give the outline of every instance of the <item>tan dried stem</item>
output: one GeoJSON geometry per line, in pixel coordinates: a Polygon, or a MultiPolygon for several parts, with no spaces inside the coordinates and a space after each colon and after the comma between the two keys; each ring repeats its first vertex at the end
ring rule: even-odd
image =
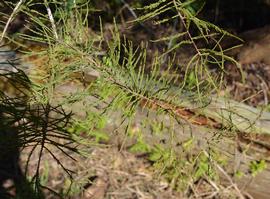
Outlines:
{"type": "Polygon", "coordinates": [[[44,0],[44,4],[45,4],[48,16],[51,24],[55,39],[56,39],[60,38],[58,36],[56,27],[54,18],[52,12],[50,8],[47,0],[44,0]]]}

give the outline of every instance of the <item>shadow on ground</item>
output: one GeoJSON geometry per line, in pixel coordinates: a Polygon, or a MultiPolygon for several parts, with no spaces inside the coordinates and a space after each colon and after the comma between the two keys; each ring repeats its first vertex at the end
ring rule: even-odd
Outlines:
{"type": "Polygon", "coordinates": [[[24,199],[29,198],[36,198],[35,192],[21,169],[19,164],[20,146],[18,135],[18,130],[19,126],[17,127],[12,126],[9,122],[9,118],[6,118],[2,113],[6,111],[5,108],[9,108],[1,105],[0,114],[1,112],[0,125],[0,199],[16,198],[20,198],[24,199]]]}
{"type": "MultiPolygon", "coordinates": [[[[58,164],[67,172],[65,168],[53,153],[48,146],[51,145],[66,155],[65,151],[71,150],[77,152],[75,148],[70,147],[70,144],[74,143],[70,136],[69,132],[66,130],[70,120],[71,114],[64,111],[61,106],[52,106],[49,104],[35,104],[28,102],[29,94],[31,94],[30,87],[30,82],[25,73],[10,62],[0,62],[0,89],[0,199],[16,198],[23,199],[31,199],[44,198],[44,189],[51,190],[40,183],[40,169],[42,166],[42,156],[44,152],[49,153],[58,164]],[[20,151],[27,147],[32,148],[28,155],[28,161],[23,171],[20,166],[20,151]],[[28,164],[35,151],[37,151],[37,163],[35,168],[28,168],[28,164]],[[28,170],[32,171],[31,179],[30,181],[28,170]]],[[[59,195],[57,198],[63,198],[59,195]]]]}
{"type": "MultiPolygon", "coordinates": [[[[30,82],[25,74],[9,61],[0,62],[1,67],[0,74],[0,83],[1,87],[0,92],[0,199],[16,198],[25,199],[37,198],[36,192],[31,184],[27,179],[22,170],[19,163],[20,151],[23,146],[25,146],[27,140],[24,136],[27,130],[26,126],[22,123],[24,116],[27,112],[28,108],[27,101],[27,90],[29,90],[29,84],[30,82]],[[10,93],[8,91],[10,89],[16,92],[10,93]]],[[[40,195],[41,199],[42,195],[40,195]]]]}

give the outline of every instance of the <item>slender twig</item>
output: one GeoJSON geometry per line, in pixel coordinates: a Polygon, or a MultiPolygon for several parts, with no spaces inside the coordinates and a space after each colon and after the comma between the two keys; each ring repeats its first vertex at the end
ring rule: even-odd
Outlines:
{"type": "Polygon", "coordinates": [[[2,42],[3,38],[4,38],[8,28],[14,17],[17,13],[17,12],[22,4],[23,4],[25,0],[20,0],[16,5],[7,22],[6,23],[3,31],[0,38],[0,43],[2,42]]]}
{"type": "Polygon", "coordinates": [[[58,36],[56,27],[54,18],[53,17],[52,12],[47,1],[48,0],[44,0],[44,4],[45,4],[49,19],[51,23],[52,28],[55,38],[56,39],[60,38],[58,36]]]}
{"type": "Polygon", "coordinates": [[[121,0],[121,1],[133,16],[136,20],[138,17],[137,15],[130,6],[125,0],[121,0]]]}
{"type": "Polygon", "coordinates": [[[174,5],[177,11],[179,17],[186,31],[189,38],[192,43],[192,44],[200,57],[201,55],[201,53],[194,41],[192,35],[191,35],[187,26],[185,22],[184,16],[180,13],[182,12],[179,12],[178,8],[177,10],[178,7],[175,0],[173,0],[174,5]]]}
{"type": "Polygon", "coordinates": [[[268,101],[269,103],[268,96],[269,87],[268,87],[266,82],[265,81],[260,75],[256,74],[256,75],[261,81],[261,85],[260,83],[264,96],[264,105],[266,105],[266,106],[269,104],[268,101]]]}
{"type": "Polygon", "coordinates": [[[237,193],[240,199],[245,199],[245,198],[241,192],[238,187],[233,181],[231,178],[223,168],[215,162],[215,165],[218,169],[227,179],[230,183],[237,193]]]}

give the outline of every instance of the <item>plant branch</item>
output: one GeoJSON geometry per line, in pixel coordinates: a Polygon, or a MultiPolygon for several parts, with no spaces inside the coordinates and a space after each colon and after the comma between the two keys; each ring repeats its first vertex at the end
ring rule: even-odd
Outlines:
{"type": "Polygon", "coordinates": [[[7,22],[6,23],[3,31],[0,38],[0,43],[2,42],[3,38],[4,38],[8,28],[14,17],[17,13],[20,7],[24,2],[26,0],[20,0],[16,5],[7,22]]]}

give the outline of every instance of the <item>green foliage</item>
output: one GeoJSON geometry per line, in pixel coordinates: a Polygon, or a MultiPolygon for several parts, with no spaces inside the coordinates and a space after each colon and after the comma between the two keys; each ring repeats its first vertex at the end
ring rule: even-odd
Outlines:
{"type": "Polygon", "coordinates": [[[235,176],[238,178],[240,178],[244,176],[244,173],[243,172],[238,170],[237,172],[236,170],[235,176]]]}
{"type": "MultiPolygon", "coordinates": [[[[39,13],[31,7],[37,2],[33,1],[28,2],[20,9],[36,25],[29,29],[33,34],[19,34],[21,39],[45,43],[48,47],[37,56],[49,58],[42,66],[42,73],[30,74],[33,84],[31,84],[32,92],[28,97],[29,104],[39,106],[33,112],[43,112],[39,115],[31,114],[26,119],[32,121],[32,126],[38,133],[33,133],[29,127],[25,126],[30,134],[24,134],[26,145],[39,139],[38,144],[48,142],[59,149],[66,155],[68,155],[63,149],[77,151],[73,148],[57,142],[51,138],[56,138],[75,141],[70,137],[79,137],[88,141],[89,136],[96,143],[107,143],[114,132],[106,132],[106,128],[111,118],[115,117],[114,112],[122,120],[117,122],[118,128],[124,127],[127,138],[136,138],[136,143],[130,147],[130,151],[149,154],[148,158],[152,163],[157,172],[173,183],[173,187],[182,189],[201,178],[216,178],[216,172],[209,159],[213,159],[222,165],[217,154],[212,153],[211,158],[201,152],[192,152],[195,148],[195,143],[193,137],[184,141],[181,145],[182,151],[178,151],[170,145],[166,147],[156,142],[152,146],[145,141],[144,131],[139,131],[135,136],[130,130],[133,121],[139,109],[145,111],[152,108],[160,115],[165,114],[180,124],[176,108],[189,106],[194,108],[206,106],[209,100],[209,93],[216,91],[221,87],[225,60],[236,63],[234,59],[226,55],[221,47],[220,42],[225,35],[232,36],[231,34],[210,23],[204,21],[196,17],[206,2],[200,0],[184,1],[175,0],[171,1],[160,0],[137,10],[146,13],[134,20],[141,23],[151,19],[158,20],[155,24],[165,24],[177,19],[184,31],[160,38],[156,42],[172,41],[172,45],[164,52],[153,57],[151,63],[147,62],[147,49],[143,47],[136,47],[121,34],[116,21],[110,32],[111,39],[105,38],[102,23],[100,23],[101,29],[99,33],[91,33],[88,29],[88,23],[87,18],[90,11],[88,1],[73,1],[69,0],[64,2],[56,1],[46,4],[46,9],[55,4],[54,21],[47,14],[39,13]],[[193,46],[195,53],[184,68],[184,72],[179,80],[171,76],[172,72],[177,72],[173,63],[165,59],[184,45],[193,46]],[[76,103],[80,105],[80,112],[84,117],[68,114],[63,109],[72,108],[76,103]],[[79,85],[77,90],[61,92],[61,88],[67,88],[66,85],[71,85],[74,81],[79,85]],[[212,64],[217,65],[220,69],[219,73],[213,72],[207,67],[212,64]],[[202,41],[210,44],[211,48],[199,47],[198,43],[202,41]],[[191,28],[195,27],[199,34],[193,36],[191,28]],[[168,11],[173,11],[173,16],[166,15],[168,11]],[[49,117],[52,113],[56,117],[49,117]],[[89,75],[89,71],[95,73],[89,75]],[[57,105],[51,107],[51,103],[57,105]],[[55,120],[50,123],[49,119],[55,120]]],[[[162,134],[165,128],[162,122],[158,123],[147,120],[156,136],[162,134]]],[[[252,167],[252,172],[257,172],[264,166],[260,164],[252,167]]],[[[39,177],[39,167],[35,177],[38,187],[40,180],[47,180],[39,177]]],[[[170,133],[168,141],[174,139],[174,133],[170,133]]],[[[13,107],[19,106],[15,103],[9,106],[13,107]]],[[[16,115],[21,119],[26,115],[16,115]]],[[[64,171],[71,172],[62,165],[64,171]]],[[[79,188],[75,187],[73,193],[77,192],[79,188]]],[[[110,3],[120,4],[119,0],[110,3]]],[[[4,104],[8,102],[3,100],[0,104],[4,104]]],[[[44,148],[52,155],[50,149],[44,148]]],[[[68,187],[72,182],[67,182],[68,187]]],[[[11,114],[15,115],[14,109],[11,114]]],[[[59,159],[54,158],[59,163],[59,159]]]]}
{"type": "Polygon", "coordinates": [[[198,0],[200,1],[196,0],[198,1],[194,0],[188,0],[183,3],[186,5],[182,6],[187,9],[193,16],[196,16],[203,8],[206,2],[206,0],[198,0]]]}
{"type": "Polygon", "coordinates": [[[190,151],[194,146],[194,138],[191,138],[183,142],[182,146],[184,150],[185,151],[190,151]]]}
{"type": "Polygon", "coordinates": [[[168,40],[174,45],[170,45],[166,52],[161,55],[162,58],[169,53],[176,52],[178,48],[188,45],[194,48],[195,52],[194,56],[190,60],[187,65],[185,75],[182,81],[182,88],[194,85],[200,98],[205,94],[210,92],[213,88],[216,92],[222,84],[222,80],[224,69],[224,63],[226,60],[237,64],[237,62],[232,58],[223,53],[226,52],[221,48],[220,43],[224,36],[228,36],[235,37],[235,36],[208,22],[202,20],[197,17],[197,15],[201,10],[205,4],[205,0],[190,0],[184,1],[175,0],[171,1],[159,1],[141,8],[146,13],[140,17],[135,21],[144,21],[152,19],[155,20],[161,18],[156,24],[162,24],[178,20],[179,25],[185,30],[182,32],[177,32],[173,35],[166,36],[156,41],[159,42],[168,40]],[[220,68],[220,72],[217,76],[217,70],[215,74],[208,70],[208,65],[215,65],[220,68]],[[202,48],[197,44],[200,42],[206,42],[207,44],[211,44],[209,48],[202,48]],[[175,15],[166,17],[166,13],[173,10],[175,15]],[[199,35],[194,34],[194,27],[199,31],[199,35]],[[162,15],[164,17],[158,17],[162,15]]]}
{"type": "Polygon", "coordinates": [[[44,164],[44,168],[41,174],[40,179],[40,184],[44,186],[46,186],[47,182],[48,184],[49,176],[49,165],[48,161],[45,161],[44,164]]]}
{"type": "Polygon", "coordinates": [[[201,153],[196,159],[196,167],[194,175],[194,179],[197,180],[201,178],[202,177],[207,176],[211,178],[212,178],[217,175],[216,174],[215,171],[211,165],[210,160],[209,162],[209,157],[208,157],[203,153],[201,153]]]}
{"type": "Polygon", "coordinates": [[[172,186],[179,190],[186,190],[189,185],[189,182],[196,182],[200,179],[209,179],[217,181],[218,177],[215,167],[212,161],[217,161],[219,165],[224,165],[225,163],[220,153],[212,152],[211,157],[203,151],[199,151],[195,153],[192,142],[193,139],[190,139],[182,144],[183,154],[170,148],[165,148],[160,145],[153,147],[149,153],[149,159],[153,164],[154,168],[159,172],[159,175],[164,176],[168,181],[173,182],[172,186]]]}
{"type": "Polygon", "coordinates": [[[73,127],[70,127],[69,130],[72,134],[82,135],[86,134],[84,135],[94,138],[94,140],[98,143],[103,142],[107,142],[109,139],[109,135],[103,130],[106,125],[106,119],[105,117],[94,112],[90,112],[92,113],[88,113],[88,117],[84,120],[79,120],[75,122],[74,121],[73,127]]]}
{"type": "Polygon", "coordinates": [[[161,134],[163,132],[164,128],[164,123],[162,122],[149,121],[150,124],[153,132],[155,134],[161,134]]]}
{"type": "Polygon", "coordinates": [[[257,174],[261,172],[267,168],[267,164],[266,164],[265,160],[260,160],[258,161],[251,161],[249,165],[249,169],[253,177],[254,175],[254,178],[257,174]]]}
{"type": "Polygon", "coordinates": [[[129,152],[130,151],[134,153],[148,153],[150,150],[150,148],[148,144],[146,143],[145,142],[143,139],[139,139],[138,141],[137,139],[137,142],[129,148],[129,152]]]}
{"type": "Polygon", "coordinates": [[[152,150],[149,155],[149,160],[153,162],[153,165],[157,172],[158,171],[159,175],[164,176],[169,182],[173,182],[172,187],[179,190],[183,190],[187,188],[188,184],[192,177],[189,172],[190,172],[192,167],[190,162],[182,156],[176,153],[174,150],[166,148],[156,145],[152,150]]]}
{"type": "Polygon", "coordinates": [[[81,193],[83,189],[82,187],[87,183],[85,182],[84,182],[79,181],[75,182],[69,178],[66,178],[63,186],[62,197],[64,198],[68,196],[69,197],[75,196],[81,193]]]}

